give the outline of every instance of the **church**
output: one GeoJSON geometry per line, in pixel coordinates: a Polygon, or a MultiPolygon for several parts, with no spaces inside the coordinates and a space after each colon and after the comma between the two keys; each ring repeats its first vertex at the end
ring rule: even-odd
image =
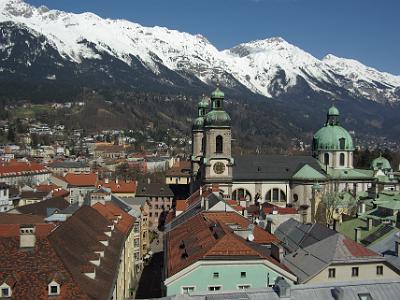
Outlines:
{"type": "Polygon", "coordinates": [[[354,146],[352,137],[347,130],[340,125],[340,112],[334,105],[328,110],[326,123],[314,135],[312,143],[312,155],[304,156],[270,155],[257,155],[233,157],[231,151],[232,132],[230,115],[224,110],[224,94],[218,87],[211,95],[211,106],[208,99],[204,98],[198,103],[198,115],[193,124],[192,131],[192,153],[191,157],[192,179],[192,192],[200,188],[214,185],[218,185],[222,198],[236,200],[242,207],[269,202],[278,206],[288,206],[297,208],[304,216],[306,222],[314,221],[315,211],[315,196],[327,192],[340,192],[345,191],[354,195],[371,189],[375,181],[374,170],[357,169],[353,167],[353,156],[354,146]]]}

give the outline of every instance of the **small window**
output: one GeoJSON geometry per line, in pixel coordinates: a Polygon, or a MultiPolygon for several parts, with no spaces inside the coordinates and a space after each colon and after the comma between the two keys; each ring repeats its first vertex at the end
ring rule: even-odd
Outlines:
{"type": "Polygon", "coordinates": [[[50,287],[50,293],[51,295],[55,295],[59,294],[58,287],[59,286],[53,285],[51,286],[50,287]]]}
{"type": "Polygon", "coordinates": [[[213,278],[219,278],[219,272],[214,272],[213,274],[213,278]]]}
{"type": "Polygon", "coordinates": [[[4,297],[10,297],[11,295],[10,290],[7,286],[6,288],[2,288],[1,291],[1,296],[4,297]]]}
{"type": "Polygon", "coordinates": [[[352,277],[358,277],[359,273],[359,268],[357,267],[353,267],[352,270],[352,277]]]}
{"type": "Polygon", "coordinates": [[[335,273],[335,268],[329,268],[328,271],[328,278],[335,278],[336,272],[335,273]]]}
{"type": "Polygon", "coordinates": [[[236,287],[240,290],[246,290],[251,288],[251,285],[249,284],[241,284],[243,285],[239,285],[236,287]]]}
{"type": "Polygon", "coordinates": [[[324,163],[325,165],[329,165],[330,161],[329,163],[329,153],[325,153],[324,156],[324,163]]]}
{"type": "Polygon", "coordinates": [[[340,150],[345,150],[345,138],[340,138],[339,141],[340,146],[340,150]]]}
{"type": "Polygon", "coordinates": [[[182,289],[182,294],[187,294],[191,292],[194,292],[195,288],[194,286],[188,286],[180,288],[182,289]]]}
{"type": "Polygon", "coordinates": [[[344,153],[340,153],[340,166],[344,166],[345,164],[345,154],[344,153]]]}
{"type": "Polygon", "coordinates": [[[216,153],[223,153],[223,137],[220,135],[219,134],[216,138],[216,153]]]}
{"type": "Polygon", "coordinates": [[[383,275],[383,266],[377,266],[376,269],[376,275],[383,275]]]}
{"type": "Polygon", "coordinates": [[[246,274],[247,276],[246,272],[241,272],[241,278],[246,278],[246,274]]]}
{"type": "Polygon", "coordinates": [[[358,296],[359,300],[372,300],[372,297],[370,293],[362,293],[358,294],[358,296]]]}
{"type": "Polygon", "coordinates": [[[208,289],[210,291],[220,291],[221,290],[221,286],[209,286],[208,289]]]}
{"type": "Polygon", "coordinates": [[[296,202],[298,201],[298,194],[294,194],[293,197],[293,201],[296,202]]]}

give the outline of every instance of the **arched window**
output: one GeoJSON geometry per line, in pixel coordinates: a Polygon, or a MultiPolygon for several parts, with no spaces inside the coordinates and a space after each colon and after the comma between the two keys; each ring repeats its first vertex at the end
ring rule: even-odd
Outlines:
{"type": "Polygon", "coordinates": [[[345,150],[345,138],[340,138],[339,141],[340,150],[345,150]]]}
{"type": "Polygon", "coordinates": [[[298,194],[294,194],[293,197],[293,201],[296,202],[298,201],[298,194]]]}
{"type": "Polygon", "coordinates": [[[223,137],[220,135],[219,134],[216,138],[216,153],[223,153],[223,137]]]}
{"type": "Polygon", "coordinates": [[[251,201],[252,198],[250,192],[248,190],[241,188],[234,190],[232,194],[232,200],[242,201],[245,200],[247,201],[251,201]]]}
{"type": "Polygon", "coordinates": [[[205,139],[206,138],[202,137],[201,144],[201,152],[203,152],[204,154],[205,150],[205,139]]]}
{"type": "Polygon", "coordinates": [[[325,165],[329,165],[329,153],[325,153],[324,156],[324,163],[325,165]]]}
{"type": "Polygon", "coordinates": [[[345,154],[344,153],[340,153],[340,158],[339,156],[340,160],[340,166],[344,166],[345,164],[345,154]]]}
{"type": "Polygon", "coordinates": [[[285,192],[280,189],[276,188],[272,188],[274,189],[269,190],[266,195],[266,198],[265,198],[267,202],[281,202],[286,201],[286,196],[285,192]]]}

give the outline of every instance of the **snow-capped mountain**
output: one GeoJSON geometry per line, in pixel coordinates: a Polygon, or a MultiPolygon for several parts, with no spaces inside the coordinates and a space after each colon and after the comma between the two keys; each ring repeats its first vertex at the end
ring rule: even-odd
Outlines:
{"type": "Polygon", "coordinates": [[[144,84],[200,88],[220,82],[220,84],[232,90],[248,91],[269,97],[276,97],[294,90],[297,85],[306,83],[307,87],[316,92],[327,94],[328,98],[341,98],[345,97],[365,99],[383,103],[400,101],[400,77],[378,71],[353,60],[328,55],[321,60],[280,38],[274,38],[244,43],[227,50],[219,51],[202,35],[193,35],[161,27],[146,27],[124,20],[103,19],[91,13],[75,14],[49,9],[43,6],[36,8],[20,0],[0,0],[0,76],[16,76],[22,72],[27,79],[34,74],[47,81],[80,79],[94,80],[89,74],[96,74],[102,83],[109,81],[131,87],[137,87],[144,84]]]}

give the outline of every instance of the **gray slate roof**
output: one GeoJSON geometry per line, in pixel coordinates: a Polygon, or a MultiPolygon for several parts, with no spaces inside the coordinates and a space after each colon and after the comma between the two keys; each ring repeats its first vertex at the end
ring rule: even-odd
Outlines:
{"type": "Polygon", "coordinates": [[[382,254],[387,260],[392,265],[399,270],[400,270],[400,257],[396,255],[395,248],[395,241],[400,238],[397,236],[400,230],[396,228],[396,229],[391,232],[381,240],[368,246],[367,248],[378,253],[382,254]]]}
{"type": "Polygon", "coordinates": [[[278,226],[274,233],[283,243],[283,246],[290,252],[296,251],[299,247],[304,248],[333,235],[336,234],[336,231],[330,229],[318,223],[310,224],[303,224],[292,218],[278,226]]]}
{"type": "MultiPolygon", "coordinates": [[[[354,247],[353,243],[357,245],[356,243],[350,240],[343,235],[338,233],[326,238],[307,247],[303,248],[299,248],[294,252],[289,254],[284,257],[284,263],[298,278],[301,283],[306,282],[307,280],[312,278],[331,264],[343,264],[352,263],[385,261],[385,259],[379,255],[371,252],[365,253],[354,249],[352,253],[349,248],[353,249],[354,247]]],[[[364,248],[360,244],[358,247],[364,248]]]]}
{"type": "Polygon", "coordinates": [[[139,183],[136,193],[136,196],[146,196],[151,197],[149,196],[156,197],[154,196],[165,197],[173,197],[174,195],[172,191],[169,186],[169,185],[157,183],[139,183]]]}
{"type": "Polygon", "coordinates": [[[167,300],[222,300],[226,299],[239,300],[298,300],[335,300],[334,295],[334,290],[343,290],[343,300],[358,300],[362,294],[369,294],[373,300],[399,299],[400,291],[400,281],[396,280],[376,280],[374,281],[344,282],[340,283],[296,285],[291,287],[289,297],[280,298],[277,292],[272,288],[258,289],[242,291],[224,291],[207,294],[181,295],[161,298],[167,300]]]}
{"type": "Polygon", "coordinates": [[[318,161],[318,160],[310,156],[299,156],[277,155],[272,155],[258,156],[252,155],[254,156],[243,156],[235,158],[235,164],[233,168],[233,181],[248,180],[290,180],[294,174],[306,164],[313,168],[324,176],[326,175],[318,161]]]}

